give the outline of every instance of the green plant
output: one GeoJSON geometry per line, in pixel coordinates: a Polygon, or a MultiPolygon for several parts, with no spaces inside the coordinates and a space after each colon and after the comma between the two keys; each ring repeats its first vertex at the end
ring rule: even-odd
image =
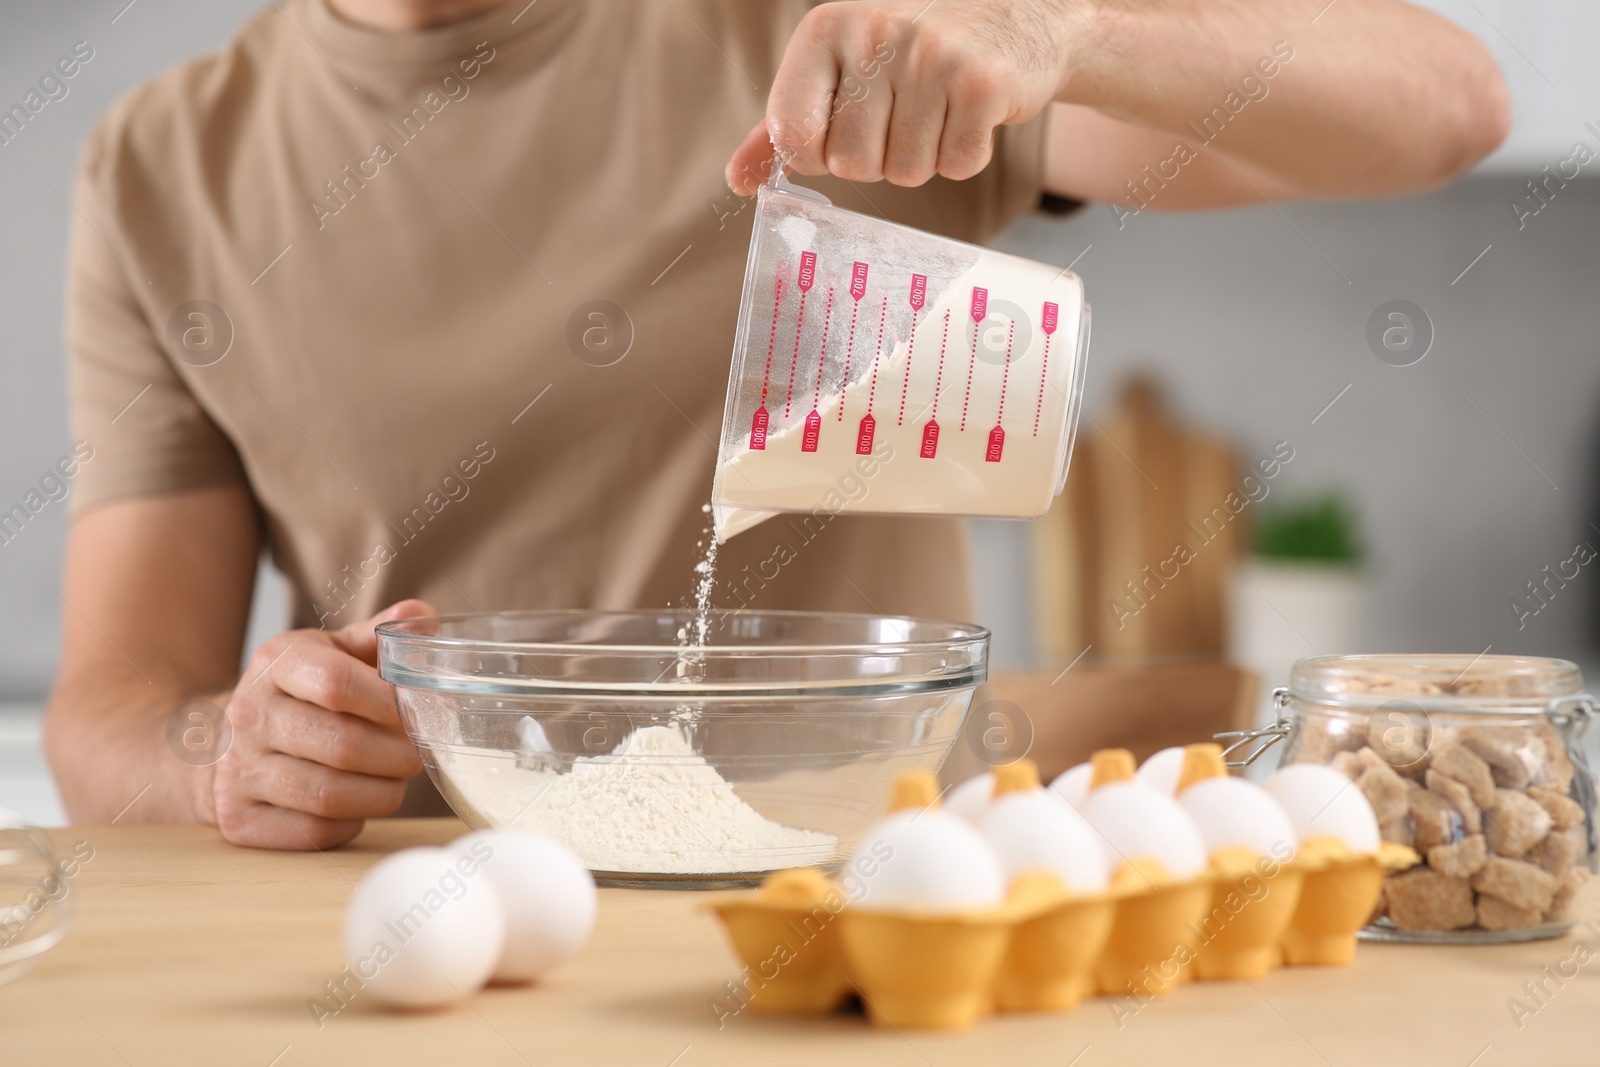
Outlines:
{"type": "Polygon", "coordinates": [[[1356,534],[1357,520],[1354,510],[1340,493],[1332,492],[1318,497],[1269,504],[1262,509],[1254,530],[1254,549],[1257,555],[1270,559],[1340,563],[1356,563],[1363,554],[1356,534]]]}

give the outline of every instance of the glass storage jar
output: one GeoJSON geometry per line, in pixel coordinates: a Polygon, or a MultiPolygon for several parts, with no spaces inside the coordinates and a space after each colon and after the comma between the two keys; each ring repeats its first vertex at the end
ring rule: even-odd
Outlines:
{"type": "Polygon", "coordinates": [[[1382,901],[1362,936],[1377,940],[1465,942],[1515,941],[1557,936],[1572,927],[1588,895],[1587,884],[1596,868],[1595,785],[1579,742],[1594,708],[1578,667],[1565,660],[1497,655],[1351,655],[1301,659],[1292,669],[1289,685],[1275,693],[1280,716],[1273,726],[1250,735],[1266,739],[1249,758],[1282,737],[1281,763],[1329,764],[1351,779],[1371,803],[1384,839],[1413,847],[1423,859],[1417,868],[1388,875],[1382,901]]]}

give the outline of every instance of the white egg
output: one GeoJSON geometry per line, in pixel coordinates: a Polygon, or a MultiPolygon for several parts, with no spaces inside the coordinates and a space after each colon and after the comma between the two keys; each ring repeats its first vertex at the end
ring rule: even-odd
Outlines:
{"type": "Polygon", "coordinates": [[[1196,824],[1209,856],[1226,847],[1242,847],[1259,855],[1286,859],[1298,843],[1298,835],[1286,812],[1273,796],[1254,783],[1239,778],[1213,777],[1195,782],[1178,795],[1177,800],[1196,824]]]}
{"type": "Polygon", "coordinates": [[[868,830],[856,850],[847,869],[860,876],[861,892],[852,902],[863,907],[885,910],[910,908],[960,910],[987,907],[1001,903],[1006,893],[1006,878],[994,850],[970,823],[944,810],[918,808],[891,813],[868,830]]]}
{"type": "Polygon", "coordinates": [[[511,982],[530,982],[580,952],[593,930],[597,907],[597,892],[591,872],[571,849],[549,837],[529,831],[502,829],[477,831],[455,841],[450,848],[459,854],[474,857],[499,893],[506,918],[505,948],[493,975],[496,980],[511,982]]]}
{"type": "Polygon", "coordinates": [[[1057,875],[1069,890],[1080,893],[1099,892],[1109,885],[1110,872],[1100,836],[1084,818],[1052,792],[1041,790],[1009,792],[994,800],[978,827],[994,850],[1008,881],[1027,871],[1044,871],[1057,875]]]}
{"type": "Polygon", "coordinates": [[[385,1003],[406,1007],[430,1007],[448,1004],[477,990],[491,977],[504,947],[506,923],[502,906],[494,886],[469,859],[442,848],[412,848],[391,855],[374,866],[360,882],[346,909],[343,944],[351,973],[362,982],[362,991],[385,1003]]]}
{"type": "Polygon", "coordinates": [[[1379,848],[1380,832],[1373,812],[1363,793],[1345,776],[1329,767],[1316,764],[1293,764],[1279,770],[1263,783],[1263,788],[1277,800],[1286,812],[1300,841],[1322,836],[1337,836],[1356,853],[1375,853],[1379,848]]]}
{"type": "Polygon", "coordinates": [[[1105,784],[1089,794],[1084,813],[1091,824],[1099,833],[1113,870],[1125,862],[1140,860],[1156,860],[1174,877],[1187,878],[1199,875],[1207,865],[1208,855],[1198,830],[1186,812],[1172,797],[1136,781],[1118,781],[1105,784]]]}
{"type": "Polygon", "coordinates": [[[1086,762],[1072,767],[1057,777],[1050,785],[1050,790],[1068,803],[1069,806],[1081,813],[1085,807],[1093,775],[1093,766],[1086,762]]]}
{"type": "Polygon", "coordinates": [[[944,801],[943,810],[975,824],[987,808],[993,796],[995,777],[994,773],[984,773],[972,777],[950,790],[944,801]]]}
{"type": "Polygon", "coordinates": [[[1161,750],[1148,757],[1136,773],[1137,781],[1170,795],[1175,795],[1185,760],[1185,749],[1181,747],[1171,747],[1161,750]]]}

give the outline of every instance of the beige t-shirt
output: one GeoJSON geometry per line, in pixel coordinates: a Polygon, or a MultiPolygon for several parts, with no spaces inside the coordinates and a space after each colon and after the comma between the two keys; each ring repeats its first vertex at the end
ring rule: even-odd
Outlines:
{"type": "MultiPolygon", "coordinates": [[[[767,89],[804,2],[538,0],[430,32],[385,35],[343,23],[318,0],[268,6],[217,54],[181,66],[129,94],[96,128],[83,151],[72,252],[68,335],[74,431],[95,449],[80,475],[75,506],[219,484],[247,485],[261,506],[275,560],[293,584],[295,625],[345,625],[405,596],[423,596],[442,611],[684,604],[703,531],[753,206],[728,192],[721,171],[730,152],[762,114],[767,89]]],[[[958,520],[840,516],[818,533],[778,518],[724,545],[715,603],[967,617],[967,546],[958,520]]],[[[814,182],[840,205],[974,241],[1037,202],[1041,125],[1004,130],[994,166],[965,184],[936,179],[919,190],[814,182]]]]}

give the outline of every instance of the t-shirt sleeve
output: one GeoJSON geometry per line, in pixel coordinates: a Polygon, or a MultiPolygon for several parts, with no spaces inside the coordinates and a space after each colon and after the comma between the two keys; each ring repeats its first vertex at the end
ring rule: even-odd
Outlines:
{"type": "Polygon", "coordinates": [[[159,494],[218,485],[248,485],[237,451],[188,388],[164,345],[165,324],[158,320],[146,278],[159,264],[138,262],[139,252],[123,236],[118,213],[131,209],[118,203],[116,165],[103,150],[109,119],[87,141],[77,175],[69,252],[66,322],[70,417],[74,437],[90,445],[92,458],[80,470],[70,504],[75,512],[118,498],[159,494]]]}

